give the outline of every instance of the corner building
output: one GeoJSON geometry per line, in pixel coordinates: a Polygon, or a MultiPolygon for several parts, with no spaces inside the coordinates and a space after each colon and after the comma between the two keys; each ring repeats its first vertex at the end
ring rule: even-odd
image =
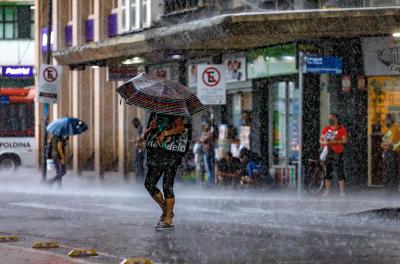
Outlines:
{"type": "MultiPolygon", "coordinates": [[[[223,124],[234,127],[239,131],[243,125],[241,117],[244,112],[251,114],[249,146],[263,157],[265,163],[278,170],[283,184],[296,185],[295,179],[290,177],[297,161],[299,134],[303,135],[303,162],[318,155],[319,147],[318,138],[322,127],[327,124],[327,115],[331,112],[339,113],[350,134],[350,140],[345,155],[345,170],[349,183],[355,186],[380,185],[379,180],[374,180],[373,157],[377,156],[375,135],[369,127],[369,106],[368,101],[371,70],[365,69],[383,62],[375,61],[367,66],[367,39],[378,35],[388,39],[388,45],[395,45],[392,34],[396,31],[400,9],[397,1],[361,1],[287,0],[277,1],[201,0],[197,1],[159,0],[71,0],[67,1],[53,0],[53,63],[63,65],[61,96],[58,104],[52,107],[52,118],[70,115],[83,119],[89,126],[89,131],[82,136],[73,138],[70,149],[71,166],[77,173],[87,170],[94,171],[96,175],[103,175],[107,171],[114,171],[126,176],[130,174],[133,148],[134,129],[130,121],[134,116],[144,120],[144,111],[120,103],[115,89],[129,75],[144,71],[187,84],[196,93],[196,67],[200,64],[225,64],[227,69],[226,76],[227,101],[225,105],[208,106],[208,112],[218,125],[223,124]],[[308,55],[333,56],[340,57],[343,62],[342,75],[304,74],[303,116],[299,116],[298,70],[297,63],[299,50],[308,55]],[[301,117],[304,125],[303,131],[298,131],[297,125],[301,117]],[[111,74],[112,71],[120,71],[120,75],[111,74]],[[128,64],[127,70],[119,66],[128,64]]],[[[41,32],[46,28],[46,1],[36,0],[36,27],[36,64],[41,65],[45,57],[41,32]]],[[[194,123],[194,134],[199,133],[201,117],[196,117],[194,123]]],[[[38,146],[42,137],[42,129],[38,121],[36,128],[38,146]]],[[[41,116],[42,110],[40,105],[36,105],[37,121],[41,116]]]]}

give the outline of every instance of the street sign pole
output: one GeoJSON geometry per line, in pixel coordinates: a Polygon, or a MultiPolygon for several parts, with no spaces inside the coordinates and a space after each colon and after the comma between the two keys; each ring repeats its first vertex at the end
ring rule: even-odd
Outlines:
{"type": "Polygon", "coordinates": [[[298,126],[299,146],[298,163],[297,184],[297,189],[298,195],[301,195],[302,191],[302,172],[303,144],[303,81],[304,59],[304,54],[301,52],[299,52],[299,85],[299,119],[298,126]]]}
{"type": "MultiPolygon", "coordinates": [[[[49,114],[49,103],[44,103],[43,114],[43,131],[44,137],[43,141],[42,160],[42,180],[46,181],[47,177],[47,165],[46,161],[47,157],[46,158],[48,136],[47,129],[49,114]]],[[[46,63],[49,64],[51,63],[51,43],[52,21],[52,0],[48,0],[48,16],[47,37],[47,50],[46,63]]],[[[38,6],[36,10],[40,9],[38,8],[38,6]]]]}

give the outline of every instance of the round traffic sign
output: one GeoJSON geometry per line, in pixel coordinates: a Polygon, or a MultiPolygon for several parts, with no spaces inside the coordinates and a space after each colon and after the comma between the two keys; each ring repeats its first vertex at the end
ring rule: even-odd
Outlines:
{"type": "Polygon", "coordinates": [[[221,74],[219,70],[217,68],[213,67],[207,67],[203,72],[202,76],[202,80],[205,85],[211,87],[218,85],[221,79],[221,74]]]}
{"type": "Polygon", "coordinates": [[[46,67],[43,72],[43,76],[44,80],[50,83],[57,81],[58,73],[55,67],[49,66],[50,67],[46,67]]]}

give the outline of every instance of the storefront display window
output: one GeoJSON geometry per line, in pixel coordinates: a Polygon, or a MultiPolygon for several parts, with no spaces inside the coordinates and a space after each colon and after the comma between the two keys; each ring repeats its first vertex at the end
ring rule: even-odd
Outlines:
{"type": "Polygon", "coordinates": [[[382,140],[388,130],[385,124],[385,119],[389,116],[395,120],[395,126],[399,126],[400,122],[400,77],[370,77],[368,80],[368,131],[370,143],[369,145],[370,175],[372,185],[381,185],[383,180],[382,171],[382,151],[381,146],[382,140]]]}

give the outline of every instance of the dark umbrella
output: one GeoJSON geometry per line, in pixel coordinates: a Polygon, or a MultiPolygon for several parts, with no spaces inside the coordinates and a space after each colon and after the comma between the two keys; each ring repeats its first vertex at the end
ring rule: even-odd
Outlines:
{"type": "Polygon", "coordinates": [[[77,135],[82,133],[86,131],[88,128],[86,124],[80,120],[76,118],[69,117],[65,117],[56,120],[47,126],[47,131],[52,134],[58,136],[77,135]]]}
{"type": "Polygon", "coordinates": [[[200,101],[187,87],[176,82],[162,79],[146,74],[142,73],[117,88],[117,92],[124,98],[127,104],[144,108],[154,112],[182,116],[191,116],[205,109],[200,101]]]}

